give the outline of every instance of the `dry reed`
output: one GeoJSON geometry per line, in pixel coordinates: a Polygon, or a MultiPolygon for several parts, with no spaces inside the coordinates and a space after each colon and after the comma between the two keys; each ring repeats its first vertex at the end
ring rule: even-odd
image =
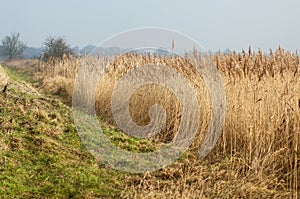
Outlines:
{"type": "MultiPolygon", "coordinates": [[[[130,191],[124,192],[124,197],[152,198],[154,197],[209,198],[213,197],[218,198],[299,198],[300,166],[299,144],[300,130],[300,62],[298,54],[285,51],[279,47],[275,52],[271,51],[265,55],[262,51],[252,52],[250,48],[248,52],[212,55],[211,57],[221,74],[225,85],[227,102],[227,113],[223,133],[213,151],[202,161],[197,159],[194,152],[200,145],[205,131],[209,123],[210,113],[208,95],[202,80],[185,58],[167,57],[161,57],[153,55],[134,55],[130,54],[115,58],[113,62],[109,59],[105,60],[106,66],[105,73],[99,85],[96,101],[96,106],[98,114],[109,122],[113,124],[110,101],[113,89],[117,82],[124,74],[138,65],[162,63],[172,67],[188,79],[195,90],[202,115],[200,119],[201,125],[198,136],[189,154],[195,158],[188,158],[178,162],[164,169],[149,174],[134,176],[128,180],[127,187],[130,191]]],[[[155,103],[161,103],[167,111],[167,124],[160,134],[152,139],[158,142],[168,142],[172,139],[180,121],[179,105],[174,95],[167,90],[155,85],[149,85],[136,91],[130,100],[131,116],[136,123],[142,125],[149,123],[148,109],[155,103]]],[[[65,86],[66,94],[71,98],[72,84],[84,58],[65,57],[61,62],[54,59],[47,63],[41,62],[37,70],[41,72],[44,82],[54,81],[64,77],[68,84],[56,83],[58,87],[65,86]]],[[[89,70],[94,70],[92,66],[89,70]]]]}

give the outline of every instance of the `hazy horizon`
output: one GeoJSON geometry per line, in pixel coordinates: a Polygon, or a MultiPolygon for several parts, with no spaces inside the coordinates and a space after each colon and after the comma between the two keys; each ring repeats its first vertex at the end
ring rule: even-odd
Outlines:
{"type": "Polygon", "coordinates": [[[279,1],[266,0],[262,1],[255,0],[250,2],[235,0],[213,1],[172,1],[168,0],[162,1],[155,0],[149,1],[118,1],[114,0],[105,2],[88,0],[83,2],[78,0],[70,1],[46,1],[30,0],[26,1],[18,0],[2,1],[2,9],[0,13],[0,40],[12,32],[20,32],[22,40],[30,47],[41,47],[46,37],[50,35],[65,37],[72,47],[77,46],[81,48],[87,45],[96,45],[111,36],[132,29],[146,27],[158,27],[176,30],[193,38],[208,50],[216,51],[228,49],[235,50],[247,49],[250,45],[253,49],[260,48],[264,50],[275,49],[280,45],[285,49],[292,51],[300,48],[300,28],[298,20],[300,16],[300,1],[295,0],[279,1]]]}

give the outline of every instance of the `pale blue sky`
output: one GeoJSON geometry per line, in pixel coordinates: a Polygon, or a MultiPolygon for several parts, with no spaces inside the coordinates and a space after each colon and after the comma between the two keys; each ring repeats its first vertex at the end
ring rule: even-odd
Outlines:
{"type": "Polygon", "coordinates": [[[129,29],[145,27],[161,27],[173,29],[186,34],[195,39],[207,49],[214,50],[229,48],[235,50],[247,49],[250,45],[254,48],[261,48],[265,50],[280,45],[289,50],[300,49],[300,0],[254,0],[250,1],[238,0],[168,0],[97,0],[53,0],[49,1],[35,0],[0,0],[1,4],[0,15],[0,39],[12,32],[20,32],[22,40],[30,46],[38,47],[42,46],[43,40],[49,35],[64,36],[72,46],[78,46],[82,47],[88,44],[96,45],[110,36],[129,29]]]}

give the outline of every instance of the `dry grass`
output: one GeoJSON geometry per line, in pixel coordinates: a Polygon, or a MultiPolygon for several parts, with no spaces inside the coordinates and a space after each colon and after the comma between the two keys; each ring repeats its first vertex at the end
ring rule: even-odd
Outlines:
{"type": "MultiPolygon", "coordinates": [[[[163,63],[173,68],[187,78],[190,83],[195,90],[202,116],[199,120],[201,125],[198,136],[191,149],[186,153],[186,157],[166,168],[158,171],[141,175],[136,175],[129,179],[123,197],[150,198],[159,197],[177,198],[299,198],[300,190],[299,186],[300,178],[300,156],[299,152],[300,126],[300,65],[299,56],[279,48],[275,53],[271,51],[267,55],[260,52],[253,52],[233,53],[229,55],[218,54],[211,57],[219,69],[225,86],[227,102],[227,113],[223,133],[213,151],[203,160],[197,160],[197,149],[200,145],[205,131],[209,123],[210,113],[208,95],[202,80],[188,63],[188,58],[171,58],[141,55],[125,55],[114,60],[101,58],[104,64],[105,74],[99,84],[96,101],[96,107],[99,115],[107,121],[113,123],[110,100],[115,85],[124,74],[138,65],[163,63]]],[[[160,134],[151,138],[156,142],[169,142],[173,137],[178,127],[180,120],[179,102],[168,90],[154,85],[150,85],[138,89],[130,99],[130,109],[132,118],[137,124],[144,125],[149,123],[148,109],[153,103],[161,103],[167,111],[167,121],[166,125],[160,134]]],[[[83,59],[70,57],[65,57],[63,61],[53,60],[49,63],[40,63],[37,69],[43,76],[43,81],[63,82],[66,91],[65,95],[71,96],[72,86],[77,72],[83,59]],[[63,77],[64,81],[57,81],[63,77]]],[[[90,80],[85,86],[96,83],[92,78],[86,78],[90,80]]],[[[98,71],[91,66],[88,70],[98,71]]],[[[63,86],[59,82],[57,86],[63,86]]]]}
{"type": "MultiPolygon", "coordinates": [[[[186,67],[191,64],[186,60],[179,58],[170,59],[165,57],[160,58],[143,55],[123,55],[122,57],[118,57],[111,65],[114,67],[108,67],[104,75],[99,83],[96,99],[96,107],[97,113],[107,121],[114,124],[114,119],[112,114],[111,105],[112,95],[116,85],[124,74],[138,66],[149,64],[157,65],[160,64],[164,64],[170,66],[183,76],[188,79],[190,84],[194,90],[198,101],[199,109],[201,113],[201,117],[199,118],[200,130],[199,135],[203,135],[207,128],[210,116],[210,110],[208,109],[209,103],[208,93],[203,81],[199,76],[195,75],[192,66],[186,67]]],[[[175,134],[178,130],[182,114],[180,111],[180,106],[184,102],[179,102],[174,93],[162,86],[153,84],[145,85],[136,90],[130,98],[129,103],[130,112],[132,120],[136,122],[139,126],[144,126],[150,123],[150,118],[148,113],[151,106],[155,104],[159,104],[163,106],[167,113],[166,124],[159,134],[156,135],[150,138],[157,142],[169,143],[174,138],[175,134]]],[[[159,74],[164,77],[171,79],[170,75],[167,71],[165,74],[159,74]]],[[[134,76],[134,79],[139,79],[141,74],[139,73],[134,76]]],[[[142,74],[148,78],[151,74],[142,74]]],[[[124,99],[124,96],[118,96],[119,99],[124,99]]],[[[174,84],[179,84],[179,82],[175,82],[174,84]]],[[[198,139],[202,140],[202,137],[198,139]]]]}
{"type": "Polygon", "coordinates": [[[3,68],[2,67],[1,65],[0,68],[0,90],[1,92],[4,88],[4,85],[5,87],[8,83],[8,78],[3,68]]]}

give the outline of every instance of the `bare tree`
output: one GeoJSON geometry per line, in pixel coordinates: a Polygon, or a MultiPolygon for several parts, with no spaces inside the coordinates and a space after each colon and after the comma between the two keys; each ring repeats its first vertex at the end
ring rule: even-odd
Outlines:
{"type": "Polygon", "coordinates": [[[47,60],[52,57],[58,58],[62,58],[64,54],[67,55],[73,54],[71,49],[70,46],[65,39],[61,37],[58,37],[48,36],[44,42],[43,55],[43,59],[47,60]]]}
{"type": "Polygon", "coordinates": [[[1,54],[8,57],[9,60],[17,58],[21,56],[24,51],[26,47],[26,44],[19,40],[20,34],[21,33],[12,33],[11,36],[6,36],[2,41],[2,50],[1,54]]]}

